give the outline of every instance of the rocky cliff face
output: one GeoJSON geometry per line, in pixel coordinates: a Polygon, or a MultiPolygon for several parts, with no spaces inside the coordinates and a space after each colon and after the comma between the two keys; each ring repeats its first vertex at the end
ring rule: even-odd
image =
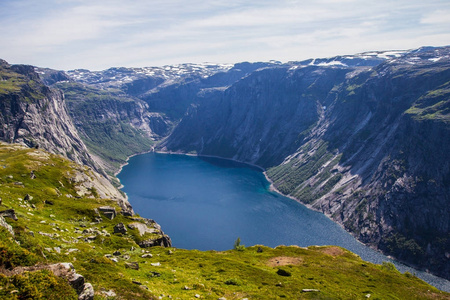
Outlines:
{"type": "Polygon", "coordinates": [[[450,69],[449,48],[425,49],[404,53],[372,67],[339,63],[335,60],[307,66],[282,66],[255,72],[221,92],[217,91],[200,104],[191,107],[187,115],[161,146],[165,150],[222,156],[260,165],[268,169],[267,173],[279,190],[323,212],[343,225],[359,239],[416,266],[425,267],[442,276],[449,278],[450,267],[448,250],[450,246],[449,228],[450,202],[449,177],[449,134],[449,93],[450,69]]]}
{"type": "Polygon", "coordinates": [[[319,121],[324,109],[320,99],[324,99],[337,82],[342,82],[348,70],[339,68],[330,68],[324,69],[314,66],[295,68],[286,66],[257,71],[237,82],[222,92],[218,91],[206,95],[202,105],[192,106],[187,115],[166,141],[161,144],[162,149],[167,149],[173,151],[192,152],[204,155],[216,155],[266,167],[273,166],[279,164],[290,154],[298,148],[301,142],[301,134],[319,121]]]}
{"type": "Polygon", "coordinates": [[[11,66],[4,61],[0,61],[0,124],[0,140],[12,143],[21,143],[31,147],[41,147],[53,153],[59,154],[81,164],[87,165],[99,170],[98,166],[91,157],[67,113],[62,92],[49,88],[43,84],[32,66],[18,65],[11,66]]]}
{"type": "Polygon", "coordinates": [[[96,156],[101,163],[102,167],[111,174],[115,173],[128,157],[134,154],[151,150],[154,142],[167,132],[170,121],[162,115],[148,111],[148,104],[141,100],[131,98],[127,95],[117,90],[106,90],[96,89],[82,84],[71,82],[64,82],[53,85],[65,92],[67,108],[81,137],[88,147],[92,154],[96,156]]]}
{"type": "Polygon", "coordinates": [[[103,168],[111,174],[116,172],[130,155],[151,150],[156,142],[169,135],[173,129],[184,116],[186,111],[191,105],[195,105],[205,99],[205,95],[214,94],[216,90],[220,90],[257,69],[277,65],[277,63],[241,63],[234,65],[202,65],[188,64],[158,68],[112,68],[104,71],[92,72],[85,70],[75,70],[62,74],[58,71],[46,69],[39,69],[39,73],[45,82],[63,91],[65,95],[67,107],[81,137],[103,168]]]}

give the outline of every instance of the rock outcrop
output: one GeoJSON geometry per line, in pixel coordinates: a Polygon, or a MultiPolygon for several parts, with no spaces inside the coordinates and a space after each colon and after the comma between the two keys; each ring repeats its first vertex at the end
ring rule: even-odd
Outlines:
{"type": "Polygon", "coordinates": [[[86,282],[84,277],[76,272],[74,266],[70,263],[57,263],[55,264],[47,265],[43,265],[28,267],[16,267],[11,271],[7,273],[11,275],[20,274],[24,272],[31,272],[41,270],[47,270],[51,271],[54,275],[62,278],[68,281],[68,282],[76,292],[79,300],[90,300],[94,299],[94,290],[92,284],[86,282]]]}
{"type": "Polygon", "coordinates": [[[32,147],[40,147],[50,152],[64,156],[78,163],[90,166],[97,170],[101,171],[89,153],[84,143],[80,138],[72,120],[67,113],[63,95],[61,91],[52,89],[44,85],[32,66],[20,65],[10,65],[2,60],[0,64],[0,78],[2,85],[0,92],[0,140],[10,143],[20,143],[32,147]]]}

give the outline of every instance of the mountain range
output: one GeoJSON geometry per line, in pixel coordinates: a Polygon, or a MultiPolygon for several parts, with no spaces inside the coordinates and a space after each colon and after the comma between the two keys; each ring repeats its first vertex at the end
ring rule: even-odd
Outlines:
{"type": "MultiPolygon", "coordinates": [[[[116,187],[120,185],[115,176],[129,156],[151,150],[217,156],[261,166],[277,190],[327,215],[364,243],[415,267],[425,269],[446,279],[450,278],[450,141],[450,47],[424,47],[416,50],[368,52],[361,54],[283,63],[275,61],[255,63],[221,64],[188,64],[160,67],[134,68],[113,68],[103,71],[73,70],[67,72],[23,65],[12,65],[0,60],[1,140],[45,149],[87,166],[108,178],[116,187]]],[[[131,209],[124,196],[115,194],[125,209],[131,209]]]]}

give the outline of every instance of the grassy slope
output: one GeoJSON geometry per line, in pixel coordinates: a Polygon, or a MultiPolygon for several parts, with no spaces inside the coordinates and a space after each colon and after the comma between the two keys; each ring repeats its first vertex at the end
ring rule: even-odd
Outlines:
{"type": "MultiPolygon", "coordinates": [[[[67,198],[69,194],[75,196],[75,189],[70,174],[74,164],[60,157],[38,150],[12,145],[0,144],[0,196],[3,200],[0,210],[14,208],[20,220],[5,219],[14,227],[15,239],[4,229],[0,227],[0,270],[10,269],[16,266],[65,262],[72,262],[78,273],[82,274],[94,287],[97,299],[107,299],[102,291],[113,290],[119,299],[148,299],[171,295],[175,299],[193,299],[197,295],[203,299],[216,299],[223,296],[229,299],[279,299],[360,299],[371,293],[371,299],[448,299],[450,295],[438,290],[409,274],[400,274],[389,263],[382,266],[365,262],[352,253],[337,247],[314,247],[304,248],[280,246],[274,249],[262,246],[247,247],[243,251],[231,250],[222,252],[170,249],[158,247],[142,249],[135,244],[140,238],[135,228],[123,235],[113,233],[113,226],[120,222],[127,224],[137,221],[119,214],[113,221],[103,217],[100,223],[93,222],[97,217],[93,208],[108,205],[119,207],[107,199],[85,198],[67,198]],[[121,251],[117,263],[104,256],[117,250],[121,251]],[[139,262],[139,271],[125,267],[126,262],[139,262]],[[89,228],[105,232],[83,234],[81,231],[89,228]],[[277,275],[278,269],[283,269],[288,276],[277,275]],[[302,289],[317,289],[321,292],[302,292],[302,289]],[[154,257],[142,258],[145,252],[151,253],[154,257]],[[84,239],[89,236],[96,236],[90,243],[84,239]],[[28,201],[24,200],[26,193],[34,197],[28,201]],[[36,175],[35,180],[29,177],[32,170],[36,175]],[[51,238],[40,233],[51,233],[51,238]]],[[[41,271],[27,274],[20,277],[6,277],[0,274],[0,298],[16,299],[28,295],[51,298],[57,296],[70,299],[76,296],[69,291],[66,295],[57,291],[68,290],[66,285],[50,274],[41,271]]]]}

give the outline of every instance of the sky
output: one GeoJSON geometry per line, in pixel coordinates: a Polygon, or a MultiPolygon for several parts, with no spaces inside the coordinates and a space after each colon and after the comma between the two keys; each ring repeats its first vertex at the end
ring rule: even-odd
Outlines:
{"type": "Polygon", "coordinates": [[[376,50],[404,50],[418,48],[422,46],[441,46],[450,45],[450,0],[312,0],[308,1],[286,0],[269,1],[213,0],[0,0],[0,58],[12,64],[28,64],[62,70],[78,69],[103,70],[112,67],[144,67],[170,65],[184,63],[229,63],[277,60],[283,62],[350,54],[376,50]]]}

